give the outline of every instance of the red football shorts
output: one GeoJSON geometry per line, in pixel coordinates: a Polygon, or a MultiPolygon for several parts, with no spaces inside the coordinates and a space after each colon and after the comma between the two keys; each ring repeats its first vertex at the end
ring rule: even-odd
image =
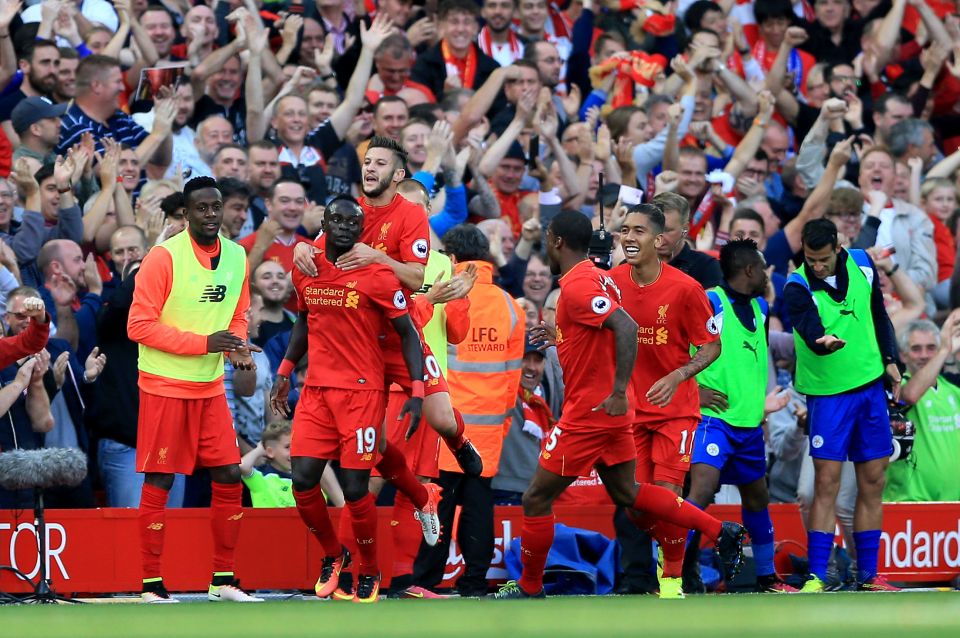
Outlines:
{"type": "Polygon", "coordinates": [[[140,390],[136,455],[137,472],[147,473],[192,474],[197,467],[215,467],[239,464],[240,455],[232,416],[224,394],[209,398],[187,399],[155,395],[140,390]]]}
{"type": "Polygon", "coordinates": [[[660,481],[682,486],[690,467],[694,435],[699,420],[694,418],[682,418],[661,422],[651,422],[637,423],[633,425],[635,443],[637,454],[636,476],[637,482],[647,482],[660,481]]]}
{"type": "Polygon", "coordinates": [[[555,474],[566,477],[576,477],[588,475],[593,467],[598,465],[609,467],[632,461],[636,458],[632,432],[628,427],[618,426],[596,426],[567,424],[561,421],[548,433],[540,457],[540,466],[555,474]]]}
{"type": "MultiPolygon", "coordinates": [[[[385,382],[387,389],[392,384],[399,385],[408,396],[412,389],[410,374],[401,351],[392,349],[384,351],[385,367],[385,382]]],[[[438,363],[428,345],[422,341],[424,356],[424,392],[425,396],[448,391],[447,383],[438,363]]]]}
{"type": "Polygon", "coordinates": [[[339,460],[341,467],[348,469],[367,470],[372,468],[376,461],[381,426],[384,416],[384,393],[379,390],[358,390],[305,386],[301,392],[293,422],[291,442],[291,457],[307,457],[330,460],[339,460]]]}
{"type": "MultiPolygon", "coordinates": [[[[422,414],[418,428],[409,441],[405,439],[410,423],[409,414],[399,421],[398,418],[408,395],[394,385],[388,396],[386,415],[387,440],[398,448],[404,455],[410,468],[415,475],[431,478],[439,478],[439,469],[438,465],[440,445],[440,436],[426,421],[422,414]]],[[[379,475],[375,469],[373,475],[379,475]]]]}

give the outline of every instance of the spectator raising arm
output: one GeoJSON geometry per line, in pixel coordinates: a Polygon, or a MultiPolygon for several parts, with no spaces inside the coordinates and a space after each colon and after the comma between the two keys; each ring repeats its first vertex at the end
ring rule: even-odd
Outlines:
{"type": "Polygon", "coordinates": [[[5,87],[17,71],[17,61],[9,26],[14,17],[17,16],[22,6],[22,2],[9,0],[0,7],[0,87],[5,87]]]}
{"type": "Polygon", "coordinates": [[[788,122],[795,122],[799,109],[799,104],[791,89],[788,89],[785,83],[788,61],[795,48],[803,44],[808,38],[808,34],[802,27],[794,26],[787,29],[772,66],[765,76],[765,87],[776,97],[776,107],[788,122]]]}
{"type": "Polygon", "coordinates": [[[264,107],[264,94],[262,76],[262,54],[268,43],[268,33],[265,29],[258,34],[251,36],[249,44],[249,57],[245,85],[247,143],[252,144],[263,139],[269,117],[264,107]]]}
{"type": "Polygon", "coordinates": [[[172,161],[172,140],[171,136],[173,123],[177,112],[176,100],[172,97],[164,97],[155,101],[153,126],[150,134],[139,144],[135,150],[137,157],[141,164],[147,164],[146,172],[150,179],[161,179],[172,161]]]}
{"type": "Polygon", "coordinates": [[[808,221],[822,217],[836,182],[851,157],[854,138],[852,137],[837,143],[832,151],[825,171],[820,181],[807,199],[798,215],[785,226],[784,233],[793,254],[801,250],[802,229],[808,221]]]}
{"type": "Polygon", "coordinates": [[[391,21],[385,14],[381,13],[376,17],[367,29],[361,21],[360,32],[362,47],[358,63],[351,77],[342,102],[330,116],[330,121],[338,138],[342,140],[362,105],[366,88],[372,69],[374,52],[393,30],[393,25],[391,21]]]}
{"type": "Polygon", "coordinates": [[[737,146],[731,158],[725,167],[724,171],[733,177],[734,181],[738,178],[746,167],[747,163],[753,159],[761,145],[764,134],[773,116],[774,110],[774,96],[768,91],[761,91],[758,97],[759,111],[751,127],[737,146]]]}
{"type": "Polygon", "coordinates": [[[960,309],[954,309],[944,322],[940,334],[940,346],[936,353],[927,363],[908,379],[901,393],[900,399],[908,405],[916,405],[926,392],[935,385],[938,378],[947,359],[960,351],[960,309]]]}
{"type": "Polygon", "coordinates": [[[533,115],[537,102],[537,90],[533,88],[525,91],[518,102],[515,116],[503,133],[487,150],[481,160],[479,168],[482,176],[488,178],[492,175],[501,161],[507,154],[511,146],[533,115]]]}

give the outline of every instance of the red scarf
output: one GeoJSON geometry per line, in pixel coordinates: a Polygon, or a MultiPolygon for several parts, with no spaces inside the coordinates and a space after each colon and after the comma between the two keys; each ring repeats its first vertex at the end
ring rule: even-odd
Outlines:
{"type": "MultiPolygon", "coordinates": [[[[479,45],[481,50],[488,56],[493,56],[493,45],[491,33],[488,26],[484,26],[480,31],[479,36],[479,45]]],[[[520,49],[520,43],[518,38],[512,29],[507,29],[508,43],[511,52],[511,56],[516,60],[521,56],[520,49]]]]}
{"type": "Polygon", "coordinates": [[[520,236],[522,225],[520,218],[519,205],[520,200],[532,191],[528,191],[518,190],[512,193],[508,194],[503,193],[494,187],[491,180],[490,185],[500,205],[501,213],[501,218],[505,219],[509,222],[515,239],[520,236]]]}
{"type": "Polygon", "coordinates": [[[624,59],[610,58],[592,68],[590,74],[593,85],[598,86],[611,73],[617,73],[612,94],[611,103],[612,108],[633,104],[634,83],[653,88],[657,76],[663,71],[667,64],[667,60],[662,54],[655,54],[651,55],[639,50],[630,51],[630,57],[624,59]]]}
{"type": "Polygon", "coordinates": [[[445,39],[441,41],[441,51],[447,70],[447,75],[450,75],[451,66],[456,68],[459,77],[461,81],[461,87],[466,88],[473,89],[476,76],[477,66],[477,54],[475,46],[471,43],[465,59],[454,56],[445,39]]]}
{"type": "Polygon", "coordinates": [[[712,193],[711,185],[708,183],[706,192],[690,219],[690,227],[687,236],[694,240],[705,226],[712,221],[714,210],[714,203],[712,193]]]}
{"type": "Polygon", "coordinates": [[[543,398],[528,390],[520,386],[518,389],[518,395],[522,402],[524,421],[531,421],[539,426],[545,435],[550,431],[556,421],[549,407],[543,398]]]}

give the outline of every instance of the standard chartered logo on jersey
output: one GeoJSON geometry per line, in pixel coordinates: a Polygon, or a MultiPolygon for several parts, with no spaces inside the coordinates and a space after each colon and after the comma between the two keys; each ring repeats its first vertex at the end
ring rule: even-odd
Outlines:
{"type": "Polygon", "coordinates": [[[359,293],[354,290],[345,290],[341,288],[328,286],[322,287],[307,286],[304,290],[306,305],[311,306],[320,306],[343,307],[350,309],[354,309],[358,308],[359,302],[359,293]]]}
{"type": "Polygon", "coordinates": [[[669,330],[663,326],[656,327],[650,326],[638,326],[638,344],[645,345],[666,345],[669,340],[669,330]]]}

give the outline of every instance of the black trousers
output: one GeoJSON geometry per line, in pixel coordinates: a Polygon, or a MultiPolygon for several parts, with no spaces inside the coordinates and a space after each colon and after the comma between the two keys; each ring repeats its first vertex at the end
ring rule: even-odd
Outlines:
{"type": "Polygon", "coordinates": [[[617,507],[614,516],[614,525],[617,539],[621,549],[621,569],[622,573],[619,590],[623,593],[649,593],[659,589],[659,582],[656,575],[655,563],[653,557],[653,540],[647,533],[643,532],[632,523],[623,507],[617,507]]]}
{"type": "Polygon", "coordinates": [[[494,552],[494,502],[491,478],[469,477],[460,473],[441,471],[437,484],[444,488],[438,510],[442,531],[440,541],[433,548],[422,542],[415,560],[413,580],[416,585],[428,588],[439,586],[442,582],[449,551],[456,507],[461,506],[458,528],[457,543],[464,561],[465,567],[457,582],[457,591],[464,596],[485,595],[488,588],[486,575],[494,552]]]}

